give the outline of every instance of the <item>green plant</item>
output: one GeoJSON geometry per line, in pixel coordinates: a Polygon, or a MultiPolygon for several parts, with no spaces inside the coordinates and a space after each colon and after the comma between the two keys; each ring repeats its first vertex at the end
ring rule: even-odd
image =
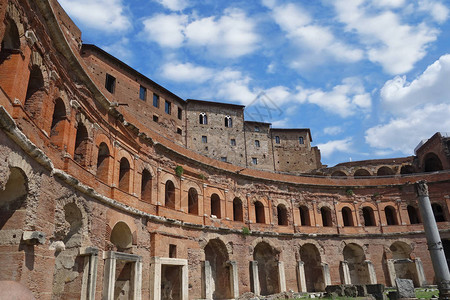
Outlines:
{"type": "Polygon", "coordinates": [[[353,190],[352,189],[348,189],[347,188],[346,193],[348,196],[353,196],[354,194],[353,190]]]}
{"type": "Polygon", "coordinates": [[[251,232],[249,228],[245,226],[243,227],[242,228],[242,234],[245,236],[250,235],[251,232]]]}
{"type": "Polygon", "coordinates": [[[180,177],[183,175],[184,171],[183,167],[178,165],[177,167],[176,165],[175,171],[177,176],[180,177]]]}
{"type": "Polygon", "coordinates": [[[380,196],[380,193],[378,192],[376,192],[373,194],[373,198],[376,198],[380,196]]]}
{"type": "Polygon", "coordinates": [[[206,176],[204,174],[200,174],[198,175],[199,179],[206,180],[206,176]]]}

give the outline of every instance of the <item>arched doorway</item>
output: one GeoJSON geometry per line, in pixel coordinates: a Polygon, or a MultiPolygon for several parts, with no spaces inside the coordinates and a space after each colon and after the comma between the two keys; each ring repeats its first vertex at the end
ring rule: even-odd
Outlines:
{"type": "Polygon", "coordinates": [[[300,258],[304,265],[305,278],[306,282],[306,288],[307,292],[323,291],[325,287],[323,280],[323,273],[321,263],[321,259],[319,251],[315,245],[311,244],[304,244],[300,249],[300,258]]]}
{"type": "MultiPolygon", "coordinates": [[[[408,279],[413,280],[415,287],[420,286],[420,283],[418,282],[416,266],[414,262],[411,257],[412,248],[407,244],[403,242],[398,241],[393,243],[389,248],[392,254],[395,272],[395,277],[397,278],[408,279]]],[[[396,283],[392,283],[393,285],[396,283]]]]}
{"type": "Polygon", "coordinates": [[[210,240],[204,249],[205,255],[205,260],[209,263],[211,271],[211,276],[210,280],[212,295],[212,299],[231,299],[230,270],[227,264],[229,258],[226,246],[220,239],[214,239],[210,240]]]}
{"type": "Polygon", "coordinates": [[[444,170],[443,169],[442,163],[438,156],[434,153],[429,153],[425,156],[424,161],[424,171],[427,172],[431,172],[444,170]]]}
{"type": "Polygon", "coordinates": [[[274,294],[280,292],[279,280],[278,259],[278,254],[268,243],[264,242],[260,242],[254,249],[253,258],[257,262],[258,266],[258,274],[260,290],[260,295],[269,295],[274,294]]]}
{"type": "Polygon", "coordinates": [[[369,284],[370,280],[367,266],[365,263],[365,256],[364,251],[361,246],[352,243],[345,246],[343,250],[344,261],[346,261],[348,266],[349,271],[351,280],[351,284],[356,285],[365,284],[369,284]]]}

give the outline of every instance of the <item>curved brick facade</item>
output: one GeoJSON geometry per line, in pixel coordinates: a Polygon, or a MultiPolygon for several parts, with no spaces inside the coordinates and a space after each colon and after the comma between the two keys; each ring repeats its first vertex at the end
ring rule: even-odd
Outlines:
{"type": "MultiPolygon", "coordinates": [[[[391,286],[396,277],[412,279],[417,287],[433,283],[434,277],[417,206],[413,182],[427,180],[436,218],[447,252],[449,247],[450,167],[448,137],[438,133],[416,150],[416,157],[349,163],[321,170],[319,150],[310,150],[310,130],[302,130],[304,146],[297,146],[298,157],[307,156],[313,175],[281,174],[275,162],[272,170],[267,160],[259,170],[243,163],[255,154],[248,152],[234,164],[214,159],[188,145],[197,138],[185,121],[192,114],[196,125],[199,111],[189,110],[189,103],[94,47],[82,47],[80,32],[56,1],[0,0],[0,37],[2,43],[0,61],[0,280],[14,280],[29,288],[38,299],[165,299],[233,298],[250,291],[268,294],[286,290],[301,291],[321,291],[329,284],[361,284],[380,283],[391,286]],[[146,101],[140,99],[140,87],[146,88],[146,101]],[[153,105],[153,93],[158,96],[159,106],[153,105]],[[403,165],[410,165],[409,172],[401,172],[403,165]],[[170,114],[166,110],[165,101],[170,102],[170,114]],[[114,77],[105,82],[106,73],[114,77]]],[[[253,142],[242,137],[246,121],[236,119],[225,136],[247,144],[253,142]]],[[[239,118],[242,108],[229,106],[230,113],[210,108],[205,112],[239,118]]],[[[253,130],[252,137],[266,136],[260,147],[268,146],[275,138],[273,134],[253,130]]],[[[289,147],[271,148],[273,157],[285,157],[289,147]]],[[[214,137],[220,129],[209,124],[210,137],[214,137]]],[[[292,131],[276,133],[289,139],[292,131]]],[[[295,167],[292,172],[307,171],[295,167]]],[[[228,147],[223,153],[233,153],[228,147]]]]}

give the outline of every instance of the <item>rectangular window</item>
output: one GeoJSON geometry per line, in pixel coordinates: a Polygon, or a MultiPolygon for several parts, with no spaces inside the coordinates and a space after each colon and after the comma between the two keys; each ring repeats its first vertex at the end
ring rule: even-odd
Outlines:
{"type": "Polygon", "coordinates": [[[153,106],[157,108],[159,108],[159,95],[155,94],[153,94],[153,106]]]}
{"type": "Polygon", "coordinates": [[[170,115],[171,113],[171,104],[170,102],[166,100],[165,103],[165,112],[170,115]]]}
{"type": "Polygon", "coordinates": [[[179,106],[178,108],[178,119],[181,120],[182,120],[182,110],[179,106]]]}
{"type": "Polygon", "coordinates": [[[177,252],[177,248],[176,245],[172,244],[169,244],[169,258],[175,258],[177,257],[176,252],[177,252]]]}
{"type": "Polygon", "coordinates": [[[139,97],[141,100],[146,101],[147,95],[147,89],[145,87],[141,86],[140,85],[139,97]]]}
{"type": "Polygon", "coordinates": [[[111,93],[113,94],[115,90],[116,78],[113,76],[109,74],[106,74],[105,88],[111,93]]]}
{"type": "Polygon", "coordinates": [[[202,143],[207,143],[207,136],[202,136],[202,143]]]}
{"type": "Polygon", "coordinates": [[[260,141],[259,140],[255,140],[255,147],[259,148],[260,146],[260,141]]]}
{"type": "Polygon", "coordinates": [[[275,136],[275,140],[276,144],[280,144],[280,137],[279,136],[275,136]]]}
{"type": "Polygon", "coordinates": [[[182,129],[181,128],[177,128],[177,134],[183,135],[182,134],[182,129]]]}
{"type": "Polygon", "coordinates": [[[257,159],[258,158],[252,158],[252,163],[253,165],[257,165],[258,164],[257,159]]]}
{"type": "Polygon", "coordinates": [[[227,157],[221,157],[221,161],[223,162],[227,162],[227,157]]]}
{"type": "Polygon", "coordinates": [[[255,132],[260,132],[260,130],[259,126],[255,126],[254,129],[255,132]]]}
{"type": "Polygon", "coordinates": [[[299,144],[304,144],[304,140],[303,137],[299,137],[299,144]]]}
{"type": "Polygon", "coordinates": [[[159,121],[159,117],[157,115],[153,115],[153,120],[154,122],[158,122],[159,121]]]}
{"type": "Polygon", "coordinates": [[[236,140],[235,139],[231,139],[230,142],[231,146],[236,146],[236,140]]]}

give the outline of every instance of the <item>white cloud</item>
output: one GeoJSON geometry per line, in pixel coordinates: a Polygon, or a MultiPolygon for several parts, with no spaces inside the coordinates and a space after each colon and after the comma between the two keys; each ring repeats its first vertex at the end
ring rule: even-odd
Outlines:
{"type": "Polygon", "coordinates": [[[202,83],[208,80],[213,76],[214,72],[212,69],[200,66],[197,66],[190,63],[181,63],[171,62],[162,66],[162,76],[173,81],[180,82],[189,82],[202,83]]]}
{"type": "Polygon", "coordinates": [[[448,18],[449,13],[449,9],[444,5],[440,2],[431,0],[420,0],[418,4],[419,8],[419,10],[429,12],[430,14],[437,22],[441,23],[445,22],[448,18]]]}
{"type": "Polygon", "coordinates": [[[352,152],[353,145],[352,138],[345,138],[347,139],[329,141],[329,142],[317,145],[321,152],[322,157],[327,158],[328,158],[335,152],[346,152],[344,153],[352,152]]]}
{"type": "Polygon", "coordinates": [[[159,3],[168,9],[174,11],[181,11],[183,10],[190,5],[189,1],[187,0],[155,0],[159,3]]]}
{"type": "Polygon", "coordinates": [[[131,22],[126,14],[124,5],[122,0],[59,0],[60,3],[70,16],[74,17],[76,19],[81,23],[90,28],[109,33],[116,33],[119,31],[125,31],[131,27],[131,22]]]}
{"type": "Polygon", "coordinates": [[[125,37],[112,44],[101,46],[102,49],[120,59],[125,62],[127,62],[132,56],[133,55],[131,49],[130,51],[129,43],[129,39],[125,37]]]}
{"type": "Polygon", "coordinates": [[[403,6],[405,4],[405,0],[373,0],[373,4],[377,6],[383,7],[387,7],[396,8],[403,6]]]}
{"type": "MultiPolygon", "coordinates": [[[[403,24],[399,15],[389,10],[383,10],[377,13],[371,12],[366,3],[371,1],[357,0],[352,1],[344,0],[336,0],[334,4],[338,15],[338,19],[345,24],[348,31],[357,33],[362,43],[366,45],[368,49],[367,52],[369,60],[375,63],[379,63],[387,73],[396,74],[407,72],[411,70],[416,62],[422,59],[426,54],[426,49],[430,42],[435,41],[437,36],[437,30],[430,28],[423,23],[413,25],[403,24]]],[[[385,1],[377,1],[381,4],[385,1]]]]}
{"type": "Polygon", "coordinates": [[[184,40],[184,35],[183,33],[184,27],[188,20],[187,16],[183,15],[171,14],[172,15],[159,14],[147,19],[143,21],[144,27],[144,33],[148,39],[157,42],[160,46],[172,48],[177,48],[181,46],[184,40]]]}
{"type": "Polygon", "coordinates": [[[329,135],[337,135],[343,132],[343,129],[339,126],[333,126],[331,127],[327,127],[323,129],[324,134],[329,135]]]}

